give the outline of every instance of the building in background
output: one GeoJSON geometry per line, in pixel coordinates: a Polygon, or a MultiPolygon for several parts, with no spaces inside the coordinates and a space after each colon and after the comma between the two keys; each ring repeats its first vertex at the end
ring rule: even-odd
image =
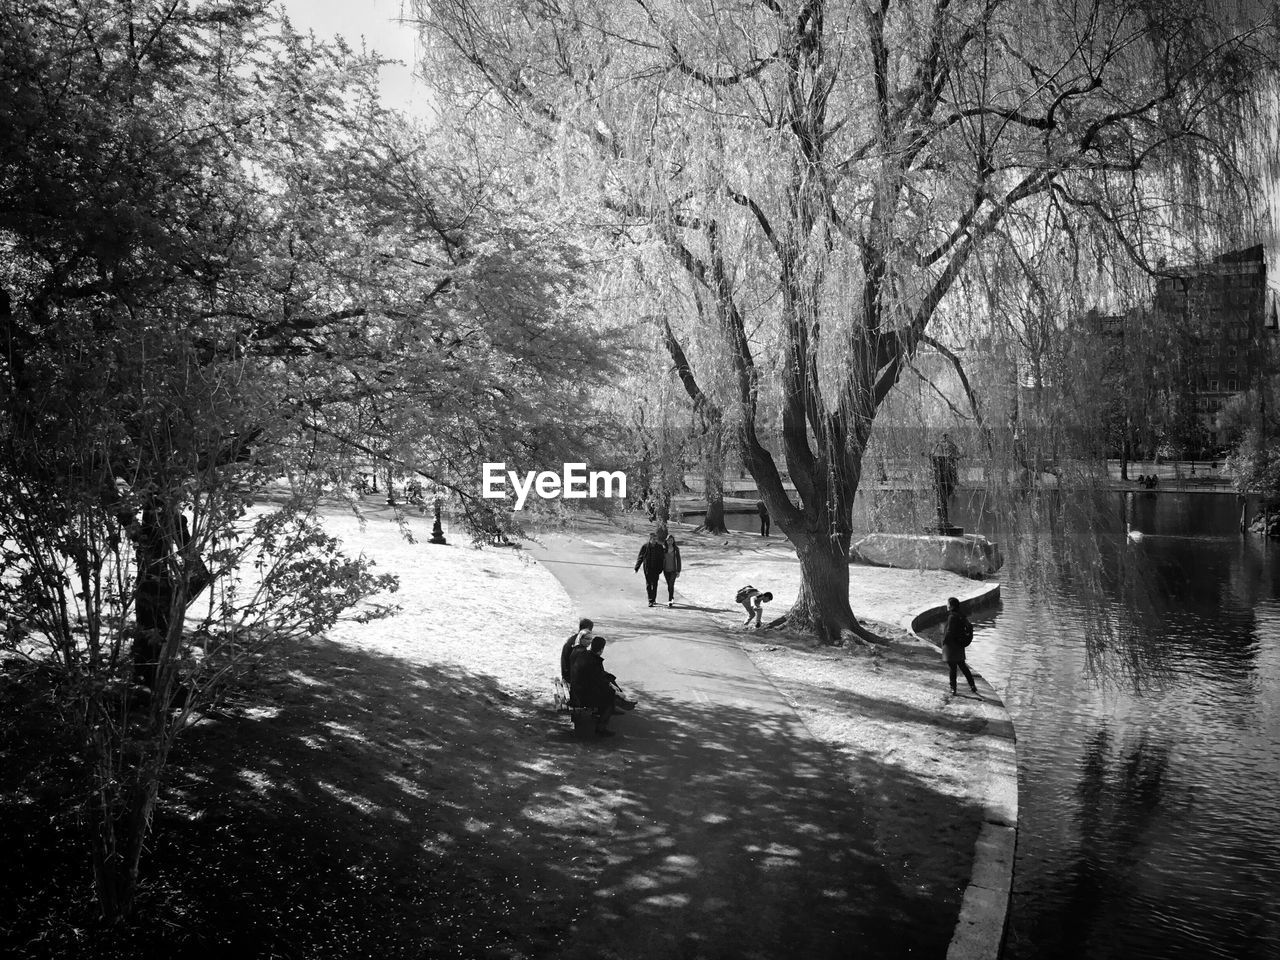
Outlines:
{"type": "Polygon", "coordinates": [[[1118,314],[1089,314],[1089,328],[1100,344],[1099,359],[1105,370],[1104,380],[1120,395],[1125,437],[1136,454],[1149,456],[1157,442],[1166,454],[1177,456],[1213,456],[1228,443],[1220,417],[1226,402],[1259,384],[1272,366],[1278,330],[1275,298],[1268,295],[1263,249],[1260,245],[1221,256],[1208,263],[1165,269],[1157,280],[1153,301],[1118,314]]]}
{"type": "Polygon", "coordinates": [[[1215,450],[1224,444],[1219,415],[1226,401],[1260,383],[1271,362],[1277,331],[1277,315],[1274,297],[1268,303],[1266,269],[1261,244],[1244,250],[1224,255],[1211,262],[1172,270],[1157,281],[1154,306],[1155,321],[1180,334],[1186,387],[1209,446],[1215,450]]]}

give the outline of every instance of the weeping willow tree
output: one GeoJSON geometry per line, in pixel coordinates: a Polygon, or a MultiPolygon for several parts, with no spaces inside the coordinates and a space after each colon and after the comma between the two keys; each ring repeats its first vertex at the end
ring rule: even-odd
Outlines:
{"type": "Polygon", "coordinates": [[[961,321],[994,325],[1005,319],[998,294],[976,309],[964,300],[983,276],[999,291],[1026,285],[1027,272],[1008,269],[1009,256],[1046,225],[1073,250],[1095,249],[1098,260],[1153,265],[1247,208],[1238,144],[1251,115],[1251,86],[1275,40],[1271,22],[1251,7],[1225,12],[1194,0],[1084,0],[1046,6],[1026,0],[728,0],[683,2],[586,0],[511,5],[497,0],[423,0],[416,4],[444,102],[494,111],[559,154],[566,190],[591,199],[623,231],[641,233],[659,246],[702,307],[671,335],[699,342],[701,355],[722,368],[687,371],[719,404],[740,457],[800,559],[803,584],[788,619],[829,642],[875,639],[850,609],[848,564],[853,508],[877,414],[924,349],[946,350],[961,321]],[[783,474],[794,484],[798,503],[787,496],[783,474]]]}

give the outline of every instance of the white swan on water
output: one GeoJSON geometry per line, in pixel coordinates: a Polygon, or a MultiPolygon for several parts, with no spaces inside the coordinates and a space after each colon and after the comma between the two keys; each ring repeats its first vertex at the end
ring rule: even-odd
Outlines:
{"type": "Polygon", "coordinates": [[[1131,527],[1130,523],[1126,520],[1126,535],[1129,542],[1142,542],[1144,535],[1142,531],[1134,530],[1131,527]]]}

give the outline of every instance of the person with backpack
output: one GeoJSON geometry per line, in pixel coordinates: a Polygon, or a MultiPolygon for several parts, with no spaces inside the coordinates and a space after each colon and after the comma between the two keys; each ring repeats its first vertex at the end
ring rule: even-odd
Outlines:
{"type": "Polygon", "coordinates": [[[772,600],[773,596],[771,592],[761,592],[749,584],[739,589],[735,596],[735,602],[740,603],[747,612],[747,618],[743,626],[749,626],[754,621],[758,630],[762,622],[763,604],[772,600]]]}
{"type": "Polygon", "coordinates": [[[942,655],[949,668],[949,681],[952,695],[957,694],[957,671],[962,672],[969,685],[971,692],[980,699],[974,678],[966,662],[965,648],[971,643],[973,634],[972,624],[960,609],[958,598],[952,597],[947,600],[948,614],[942,641],[942,655]]]}

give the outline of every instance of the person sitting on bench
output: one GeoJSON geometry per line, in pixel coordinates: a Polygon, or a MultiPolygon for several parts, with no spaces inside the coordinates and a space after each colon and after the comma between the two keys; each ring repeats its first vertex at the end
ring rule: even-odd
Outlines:
{"type": "Polygon", "coordinates": [[[567,688],[570,681],[570,665],[571,657],[575,649],[586,647],[594,628],[593,620],[583,617],[579,622],[578,630],[568,638],[562,647],[560,659],[560,667],[561,677],[567,688]]]}
{"type": "Polygon", "coordinates": [[[611,736],[615,733],[607,728],[609,719],[617,710],[616,700],[618,696],[616,677],[604,669],[602,652],[606,642],[605,638],[597,635],[592,638],[589,647],[573,649],[570,660],[570,705],[591,708],[597,715],[596,734],[603,736],[611,736]]]}

